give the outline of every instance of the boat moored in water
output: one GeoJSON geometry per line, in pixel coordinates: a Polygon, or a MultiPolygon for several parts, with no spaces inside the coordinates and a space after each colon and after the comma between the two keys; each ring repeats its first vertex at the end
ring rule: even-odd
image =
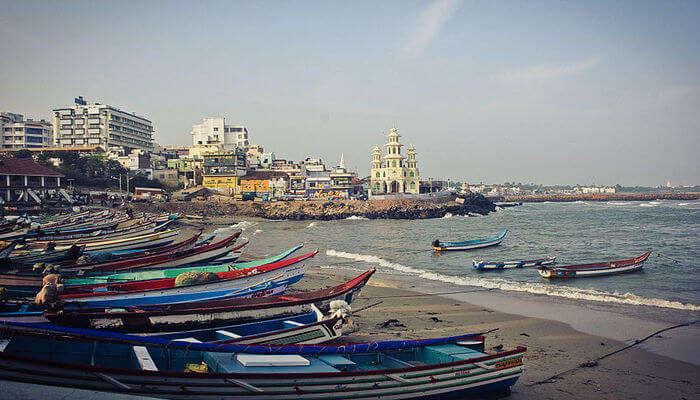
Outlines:
{"type": "Polygon", "coordinates": [[[502,233],[488,238],[457,242],[443,242],[439,240],[435,240],[432,244],[434,251],[445,251],[468,250],[493,246],[498,245],[503,241],[509,231],[505,229],[502,233]]]}
{"type": "Polygon", "coordinates": [[[481,261],[473,260],[473,268],[477,270],[504,269],[517,268],[532,267],[544,265],[550,265],[556,263],[556,257],[547,257],[545,258],[529,260],[507,261],[481,261]]]}
{"type": "Polygon", "coordinates": [[[626,273],[637,271],[642,269],[644,263],[652,252],[649,251],[635,258],[617,261],[564,266],[553,267],[543,266],[538,267],[538,271],[541,276],[545,278],[569,278],[592,277],[626,273]]]}

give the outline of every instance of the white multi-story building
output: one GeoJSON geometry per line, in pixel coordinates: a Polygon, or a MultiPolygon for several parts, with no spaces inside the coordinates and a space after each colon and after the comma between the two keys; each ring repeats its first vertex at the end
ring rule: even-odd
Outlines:
{"type": "Polygon", "coordinates": [[[249,147],[248,129],[244,126],[232,125],[226,125],[224,117],[211,117],[204,118],[202,123],[193,125],[191,133],[194,146],[205,145],[219,144],[225,152],[239,148],[245,150],[249,147]]]}
{"type": "Polygon", "coordinates": [[[128,151],[134,149],[139,149],[149,151],[153,150],[153,125],[151,121],[135,114],[126,112],[106,104],[88,104],[79,96],[75,106],[64,108],[53,109],[53,132],[55,145],[59,147],[75,147],[98,146],[107,151],[116,147],[121,147],[128,151]]]}
{"type": "Polygon", "coordinates": [[[53,145],[53,132],[51,123],[45,120],[35,121],[31,119],[24,119],[24,115],[6,112],[0,112],[0,149],[6,150],[49,147],[53,145]]]}

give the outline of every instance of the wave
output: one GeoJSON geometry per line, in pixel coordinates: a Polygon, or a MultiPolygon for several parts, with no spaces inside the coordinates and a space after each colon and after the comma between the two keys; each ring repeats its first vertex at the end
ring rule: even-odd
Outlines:
{"type": "Polygon", "coordinates": [[[448,219],[453,217],[453,214],[452,214],[448,212],[449,213],[447,213],[441,218],[445,219],[448,219]]]}
{"type": "Polygon", "coordinates": [[[225,227],[215,229],[213,232],[215,234],[228,231],[233,231],[239,229],[243,231],[244,231],[248,228],[255,226],[259,223],[255,222],[245,221],[245,220],[238,223],[225,227]]]}
{"type": "Polygon", "coordinates": [[[316,226],[317,224],[316,222],[312,222],[308,224],[307,227],[307,228],[311,228],[316,226]]]}
{"type": "Polygon", "coordinates": [[[589,203],[585,201],[579,200],[574,202],[576,204],[581,204],[588,205],[589,203]]]}
{"type": "Polygon", "coordinates": [[[628,203],[616,201],[608,201],[607,204],[616,206],[620,206],[627,205],[628,203]]]}
{"type": "Polygon", "coordinates": [[[368,218],[360,216],[354,215],[353,215],[346,218],[344,219],[349,220],[368,220],[368,218]]]}
{"type": "Polygon", "coordinates": [[[600,291],[592,289],[583,289],[560,286],[555,286],[538,283],[529,283],[510,281],[498,278],[462,277],[445,275],[411,267],[389,261],[376,256],[350,253],[329,249],[325,253],[330,256],[371,263],[408,274],[416,275],[422,278],[463,286],[473,286],[506,291],[520,292],[557,297],[611,303],[647,306],[685,310],[700,311],[700,305],[679,302],[655,298],[646,298],[630,293],[623,294],[600,291]]]}
{"type": "Polygon", "coordinates": [[[659,201],[650,201],[649,204],[654,205],[658,205],[663,204],[659,201]]]}
{"type": "Polygon", "coordinates": [[[659,204],[652,204],[652,202],[648,203],[642,203],[638,205],[641,207],[654,207],[658,205],[659,204]]]}
{"type": "Polygon", "coordinates": [[[253,233],[253,235],[255,235],[262,232],[262,230],[260,229],[256,229],[253,233]]]}
{"type": "Polygon", "coordinates": [[[690,204],[691,203],[678,203],[678,206],[686,206],[690,204]]]}

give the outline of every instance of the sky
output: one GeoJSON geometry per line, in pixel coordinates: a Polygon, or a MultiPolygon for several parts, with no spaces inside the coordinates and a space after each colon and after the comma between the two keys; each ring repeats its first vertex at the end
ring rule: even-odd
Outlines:
{"type": "Polygon", "coordinates": [[[395,123],[404,143],[416,146],[421,177],[447,178],[471,182],[505,182],[614,185],[700,184],[700,1],[472,1],[462,0],[412,1],[16,1],[0,0],[0,109],[34,118],[49,118],[51,109],[71,105],[74,97],[82,95],[90,102],[106,103],[149,118],[154,123],[156,143],[165,144],[191,144],[190,127],[208,116],[225,116],[228,123],[247,125],[252,140],[280,158],[302,160],[307,157],[322,157],[334,166],[343,152],[347,165],[365,176],[369,173],[371,148],[386,143],[389,130],[395,123]]]}

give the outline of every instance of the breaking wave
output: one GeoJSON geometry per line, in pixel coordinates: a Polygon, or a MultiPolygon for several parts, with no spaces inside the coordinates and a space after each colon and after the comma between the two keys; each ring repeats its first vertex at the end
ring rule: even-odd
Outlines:
{"type": "Polygon", "coordinates": [[[686,206],[690,204],[691,203],[678,203],[678,206],[686,206]]]}
{"type": "Polygon", "coordinates": [[[376,256],[350,253],[329,249],[325,252],[329,256],[342,258],[374,264],[408,274],[416,275],[421,278],[464,286],[473,286],[506,291],[520,292],[557,297],[611,303],[659,307],[684,310],[700,311],[700,305],[685,303],[654,298],[647,298],[628,293],[623,294],[606,292],[590,289],[583,289],[568,287],[547,285],[539,283],[529,283],[510,281],[498,278],[462,277],[445,275],[411,267],[389,261],[376,256]]]}
{"type": "Polygon", "coordinates": [[[312,222],[308,224],[307,227],[307,228],[311,228],[316,226],[317,225],[316,222],[312,222]]]}
{"type": "Polygon", "coordinates": [[[453,214],[452,214],[448,212],[449,213],[447,213],[441,218],[445,219],[448,219],[453,217],[453,214]]]}
{"type": "Polygon", "coordinates": [[[354,215],[353,215],[346,218],[344,219],[349,220],[368,220],[368,218],[360,216],[354,215]]]}
{"type": "Polygon", "coordinates": [[[607,204],[617,206],[621,206],[626,205],[628,204],[624,202],[612,201],[608,201],[607,204]]]}
{"type": "Polygon", "coordinates": [[[240,222],[226,227],[218,228],[212,232],[216,234],[229,231],[233,231],[239,229],[243,231],[244,231],[248,228],[255,226],[258,224],[257,222],[243,221],[240,222]]]}

